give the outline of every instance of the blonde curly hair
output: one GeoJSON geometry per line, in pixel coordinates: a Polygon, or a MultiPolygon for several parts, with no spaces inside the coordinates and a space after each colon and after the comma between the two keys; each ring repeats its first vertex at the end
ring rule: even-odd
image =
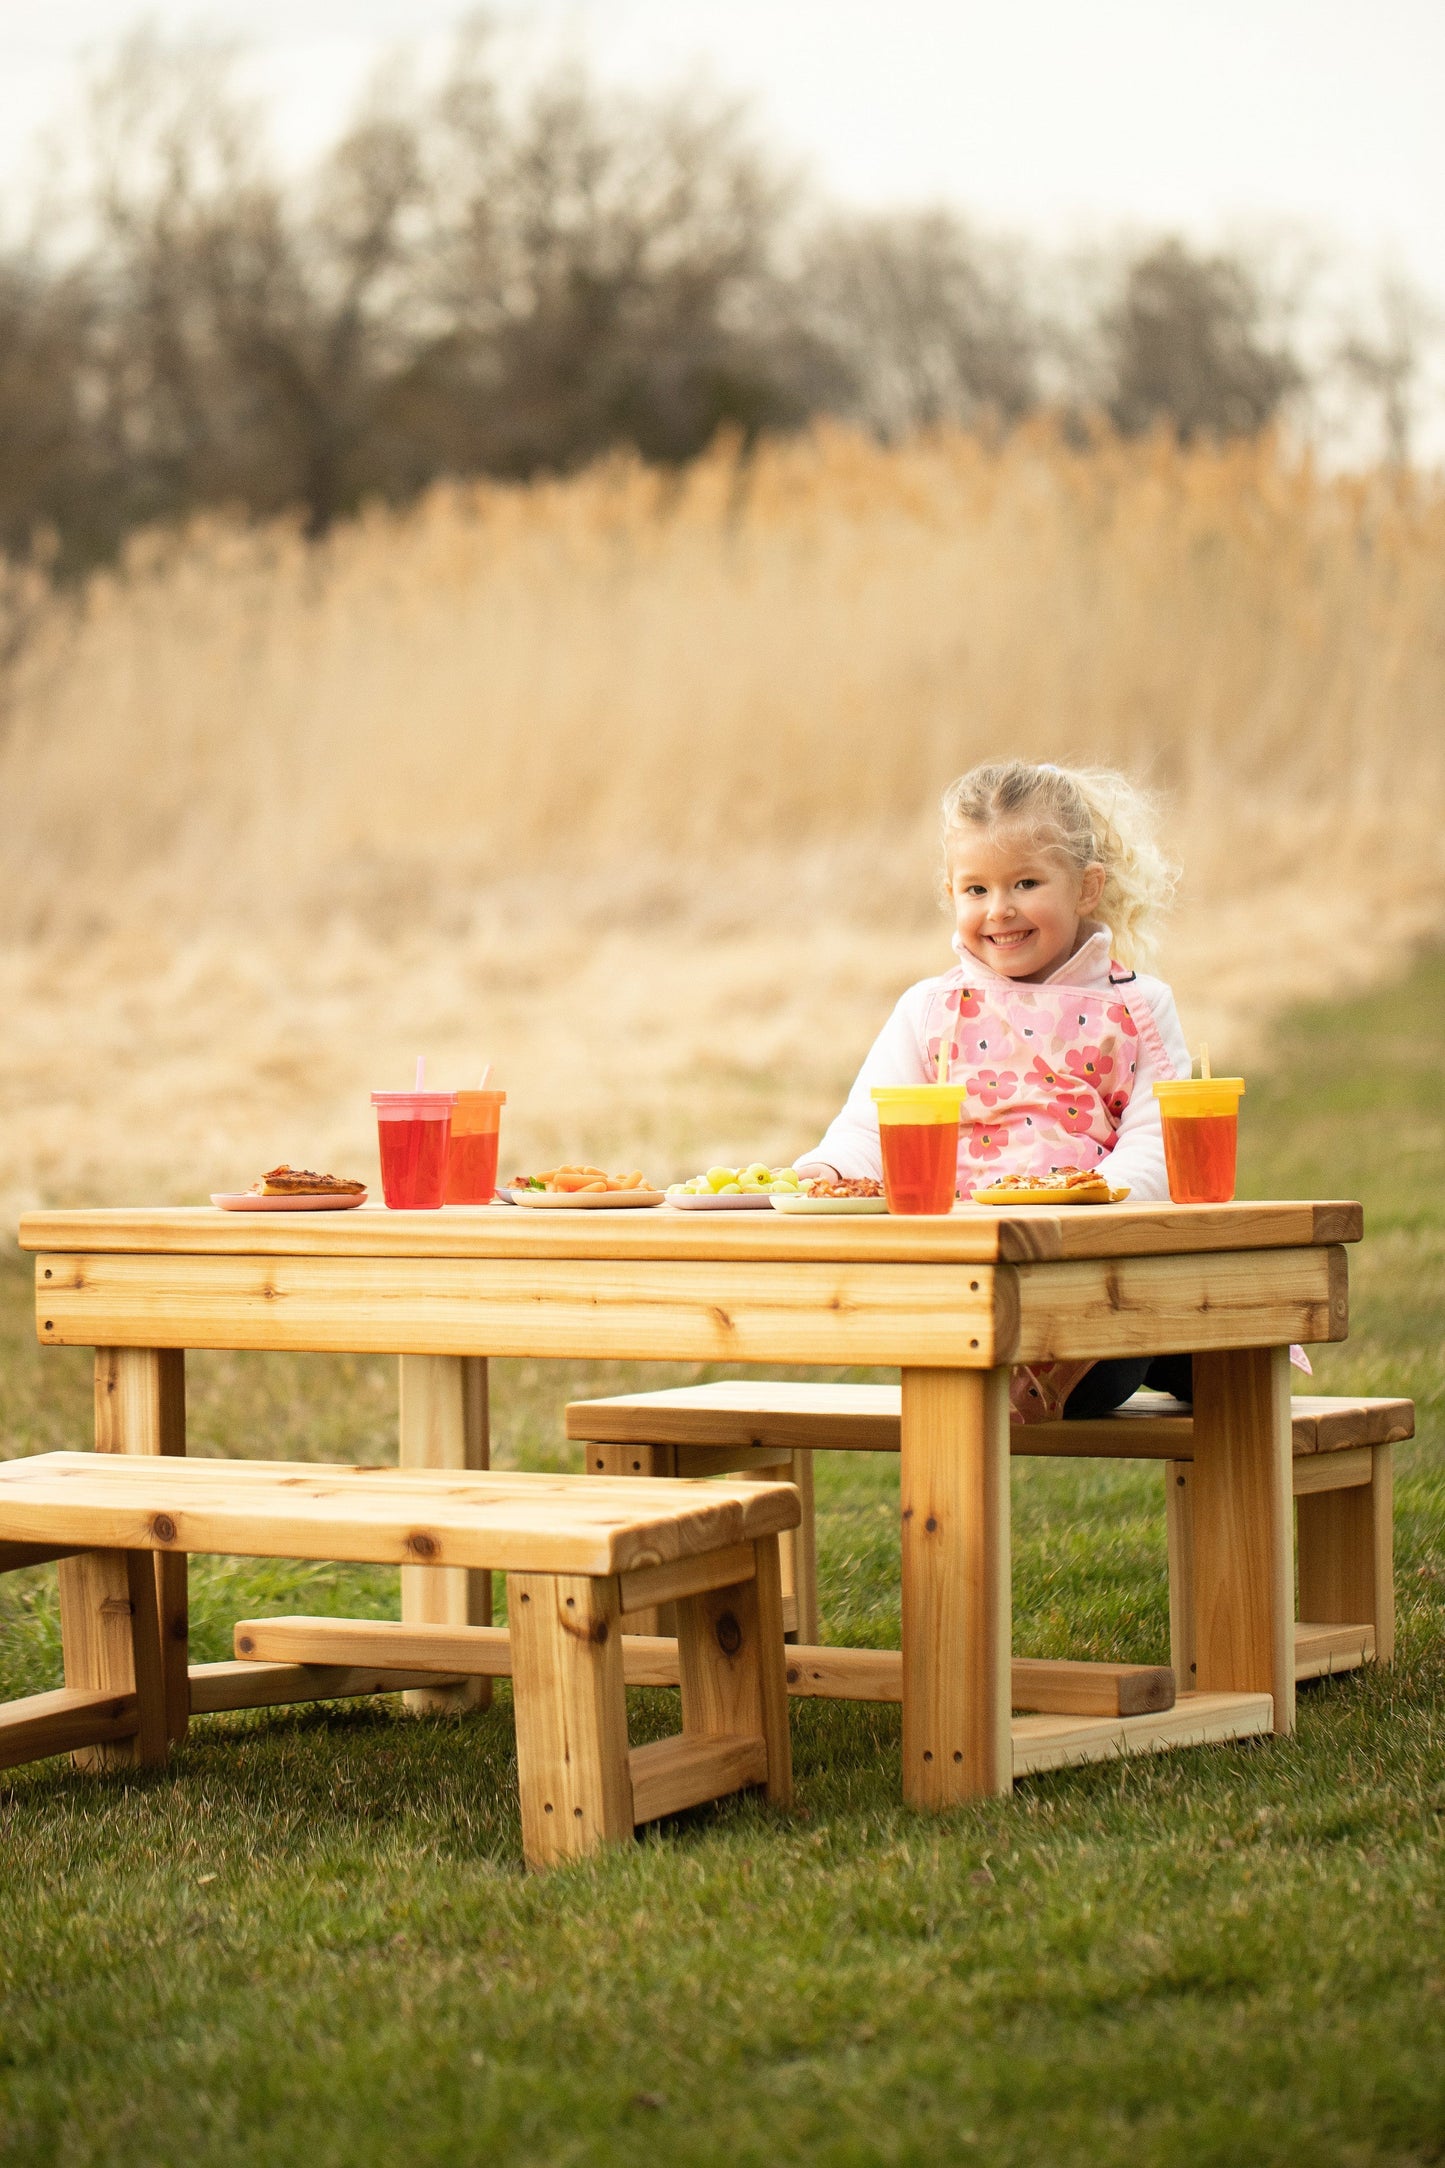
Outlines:
{"type": "Polygon", "coordinates": [[[942,839],[946,874],[951,842],[966,827],[987,828],[1010,822],[1029,827],[1047,847],[1061,852],[1080,875],[1091,863],[1104,866],[1105,883],[1096,915],[1111,931],[1114,955],[1130,967],[1150,959],[1158,923],[1171,905],[1180,873],[1156,842],[1157,811],[1154,800],[1122,774],[1106,769],[1077,769],[1015,760],[980,764],[950,784],[942,799],[942,839]]]}

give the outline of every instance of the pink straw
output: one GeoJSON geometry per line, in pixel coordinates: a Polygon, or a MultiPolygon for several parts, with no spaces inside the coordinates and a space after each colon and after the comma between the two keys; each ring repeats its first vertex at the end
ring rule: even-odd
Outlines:
{"type": "Polygon", "coordinates": [[[420,1094],[425,1088],[425,1056],[421,1055],[417,1058],[414,1090],[420,1094]]]}

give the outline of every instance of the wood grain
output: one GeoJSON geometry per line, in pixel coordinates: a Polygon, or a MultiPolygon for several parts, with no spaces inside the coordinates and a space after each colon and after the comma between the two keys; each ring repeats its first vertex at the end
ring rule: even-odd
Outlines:
{"type": "MultiPolygon", "coordinates": [[[[184,1457],[186,1449],[185,1355],[177,1350],[97,1346],[94,1361],[94,1439],[97,1452],[184,1457]]],[[[173,1743],[184,1739],[189,1719],[188,1566],[184,1557],[157,1556],[154,1565],[167,1735],[173,1743]]]]}
{"type": "Polygon", "coordinates": [[[455,1683],[441,1670],[367,1667],[361,1664],[234,1660],[190,1667],[191,1715],[222,1713],[314,1701],[389,1694],[423,1686],[435,1687],[455,1683]]]}
{"type": "Polygon", "coordinates": [[[208,1347],[467,1355],[594,1356],[633,1360],[984,1364],[1016,1336],[1013,1268],[945,1265],[669,1263],[556,1258],[540,1264],[498,1259],[96,1255],[42,1259],[51,1276],[40,1292],[39,1333],[45,1345],[208,1347]]]}
{"type": "Polygon", "coordinates": [[[1181,1695],[1168,1712],[1115,1719],[1072,1719],[1045,1715],[1014,1718],[1011,1738],[1013,1773],[1016,1778],[1066,1766],[1254,1736],[1274,1729],[1274,1711],[1268,1694],[1198,1692],[1181,1695]]]}
{"type": "MultiPolygon", "coordinates": [[[[483,1470],[489,1466],[489,1411],[487,1363],[483,1357],[403,1356],[399,1359],[399,1467],[483,1470]]],[[[491,1573],[444,1567],[408,1565],[401,1567],[402,1618],[410,1622],[467,1625],[489,1625],[492,1614],[491,1573]]],[[[489,1706],[491,1685],[483,1678],[471,1678],[451,1687],[410,1689],[405,1704],[414,1713],[449,1713],[489,1706]]]]}
{"type": "Polygon", "coordinates": [[[638,1825],[703,1804],[741,1789],[766,1784],[768,1773],[768,1747],[761,1734],[722,1734],[711,1736],[680,1734],[633,1749],[629,1757],[634,1819],[638,1825]]]}
{"type": "Polygon", "coordinates": [[[512,1644],[517,1751],[524,1857],[534,1870],[630,1839],[635,1824],[628,1754],[619,1603],[615,1583],[592,1578],[515,1573],[508,1576],[507,1598],[512,1644]]]}
{"type": "Polygon", "coordinates": [[[115,1693],[66,1687],[0,1705],[0,1770],[57,1755],[118,1746],[134,1738],[140,1724],[135,1693],[115,1693]]]}
{"type": "Polygon", "coordinates": [[[1009,1789],[1010,1618],[1011,1614],[1008,1455],[1008,1371],[989,1373],[905,1370],[902,1381],[901,1507],[902,1529],[903,1757],[904,1796],[910,1805],[935,1809],[1009,1789]]]}
{"type": "MultiPolygon", "coordinates": [[[[571,1440],[598,1441],[586,1465],[604,1465],[600,1457],[653,1441],[678,1455],[669,1472],[697,1475],[772,1465],[795,1450],[898,1451],[901,1397],[899,1386],[794,1382],[760,1378],[724,1380],[701,1386],[572,1402],[565,1411],[565,1432],[571,1440]]],[[[1147,1392],[1103,1418],[1037,1423],[1014,1428],[1010,1451],[1017,1457],[1190,1459],[1194,1419],[1187,1405],[1147,1392]]],[[[1291,1403],[1292,1450],[1296,1458],[1407,1438],[1414,1434],[1414,1405],[1410,1400],[1295,1395],[1291,1403]]]]}
{"type": "MultiPolygon", "coordinates": [[[[188,1460],[146,1462],[137,1457],[51,1453],[0,1465],[0,1536],[93,1547],[403,1563],[419,1560],[509,1570],[619,1574],[743,1543],[797,1524],[798,1494],[789,1485],[692,1483],[618,1484],[586,1478],[497,1471],[458,1476],[445,1471],[325,1468],[316,1464],[188,1460]]],[[[61,1575],[84,1561],[66,1560],[61,1575]]],[[[110,1684],[86,1678],[77,1685],[110,1684]]]]}
{"type": "Polygon", "coordinates": [[[1370,1622],[1374,1654],[1384,1663],[1393,1657],[1393,1516],[1392,1447],[1382,1445],[1332,1457],[1364,1467],[1363,1480],[1346,1488],[1315,1491],[1297,1498],[1299,1610],[1303,1618],[1324,1625],[1370,1622]]]}
{"type": "Polygon", "coordinates": [[[1343,1623],[1298,1622],[1295,1629],[1296,1681],[1336,1674],[1355,1669],[1376,1658],[1375,1630],[1369,1622],[1343,1623]]]}
{"type": "Polygon", "coordinates": [[[1343,1248],[1321,1248],[1153,1257],[998,1268],[1015,1276],[1019,1294],[1018,1339],[1004,1351],[1012,1361],[1118,1357],[1344,1339],[1348,1325],[1347,1268],[1343,1248]]]}
{"type": "Polygon", "coordinates": [[[698,1214],[669,1211],[527,1214],[504,1208],[449,1208],[441,1212],[389,1212],[379,1205],[337,1214],[230,1214],[209,1207],[97,1209],[35,1212],[22,1216],[18,1239],[26,1251],[254,1256],[587,1258],[622,1259],[980,1263],[1305,1246],[1356,1241],[1363,1231],[1359,1203],[1286,1200],[1183,1207],[1167,1203],[1085,1208],[959,1206],[948,1218],[698,1214]]]}
{"type": "Polygon", "coordinates": [[[124,1735],[77,1748],[72,1756],[76,1767],[83,1770],[154,1766],[165,1760],[169,1741],[158,1629],[154,1561],[140,1549],[92,1551],[63,1560],[58,1568],[65,1683],[70,1690],[104,1697],[127,1696],[134,1702],[136,1722],[124,1735]]]}
{"type": "Polygon", "coordinates": [[[1288,1353],[1284,1347],[1195,1354],[1195,1420],[1193,1504],[1196,1676],[1199,1692],[1269,1692],[1273,1697],[1275,1730],[1286,1734],[1294,1729],[1294,1589],[1288,1353]]]}

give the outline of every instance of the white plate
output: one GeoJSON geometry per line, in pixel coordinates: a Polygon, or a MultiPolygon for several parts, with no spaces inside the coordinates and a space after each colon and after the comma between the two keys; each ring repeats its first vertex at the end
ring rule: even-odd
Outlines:
{"type": "Polygon", "coordinates": [[[888,1212],[887,1198],[829,1197],[817,1197],[799,1194],[795,1196],[771,1196],[773,1208],[784,1213],[813,1214],[878,1215],[888,1212]]]}
{"type": "Polygon", "coordinates": [[[287,1196],[263,1196],[252,1193],[212,1193],[210,1202],[225,1211],[303,1211],[355,1209],[366,1202],[367,1192],[363,1192],[341,1195],[315,1193],[303,1193],[287,1196]]]}
{"type": "Polygon", "coordinates": [[[543,1209],[601,1209],[657,1206],[664,1202],[663,1192],[642,1189],[604,1192],[556,1193],[512,1188],[507,1193],[517,1205],[543,1209]]]}
{"type": "Polygon", "coordinates": [[[769,1193],[742,1192],[734,1194],[708,1193],[677,1194],[669,1193],[665,1199],[668,1204],[678,1209],[701,1211],[722,1211],[768,1209],[773,1199],[769,1193]]]}

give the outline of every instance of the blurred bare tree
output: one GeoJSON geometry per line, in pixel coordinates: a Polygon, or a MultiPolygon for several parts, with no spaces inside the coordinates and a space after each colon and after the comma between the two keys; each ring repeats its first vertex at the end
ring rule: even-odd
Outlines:
{"type": "MultiPolygon", "coordinates": [[[[1126,433],[1165,425],[1185,437],[1253,432],[1274,418],[1302,380],[1302,362],[1249,264],[1166,240],[1114,261],[1069,305],[1067,266],[1035,261],[945,211],[846,216],[812,200],[752,136],[746,112],[714,100],[608,94],[570,67],[511,91],[484,23],[462,34],[441,81],[426,86],[398,66],[309,173],[282,175],[227,49],[140,33],[123,42],[96,81],[54,184],[71,203],[65,245],[45,231],[0,255],[0,551],[78,571],[112,554],[132,528],[220,505],[262,516],[297,509],[314,536],[373,496],[400,502],[440,475],[566,469],[624,443],[661,462],[687,459],[725,426],[749,438],[835,411],[889,438],[939,421],[1004,427],[1044,403],[1080,416],[1102,410],[1126,433]]],[[[1329,366],[1381,409],[1394,457],[1405,459],[1426,323],[1404,288],[1379,326],[1338,339],[1329,366]]]]}
{"type": "Polygon", "coordinates": [[[1009,251],[980,239],[961,218],[944,211],[829,220],[806,253],[798,287],[802,320],[811,327],[819,351],[832,361],[828,402],[890,438],[943,420],[971,424],[986,416],[1013,421],[1039,402],[1040,337],[1009,251]]]}
{"type": "Polygon", "coordinates": [[[1102,317],[1107,412],[1122,433],[1137,434],[1164,423],[1186,440],[1203,435],[1222,437],[1255,433],[1271,421],[1302,376],[1296,357],[1266,336],[1264,300],[1247,266],[1233,258],[1195,253],[1171,238],[1145,251],[1126,266],[1119,293],[1102,317]]]}

